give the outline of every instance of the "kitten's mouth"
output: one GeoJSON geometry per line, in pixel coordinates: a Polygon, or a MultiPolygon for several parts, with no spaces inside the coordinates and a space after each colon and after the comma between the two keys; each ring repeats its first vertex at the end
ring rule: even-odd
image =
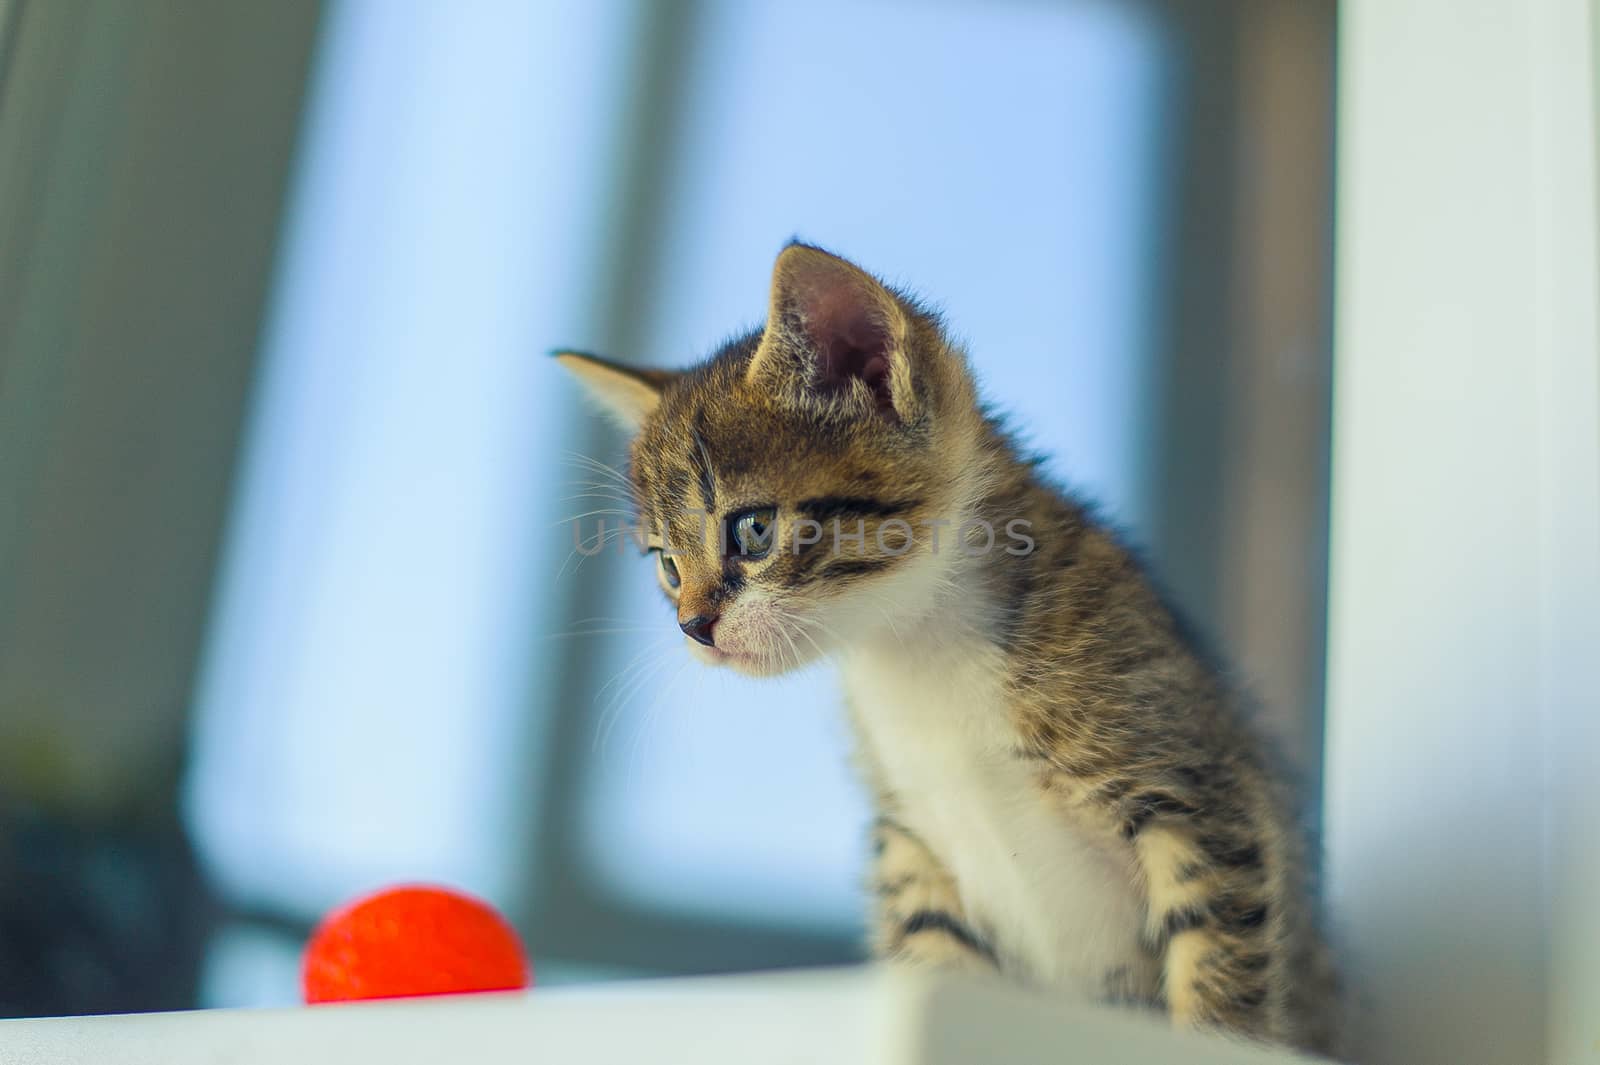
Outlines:
{"type": "Polygon", "coordinates": [[[688,641],[690,653],[702,663],[731,668],[739,672],[755,676],[763,676],[782,671],[780,664],[762,656],[743,652],[735,652],[712,646],[702,645],[693,641],[688,641]]]}
{"type": "Polygon", "coordinates": [[[694,641],[689,641],[687,645],[692,655],[707,663],[718,664],[733,664],[752,657],[736,652],[732,652],[713,646],[704,645],[694,641]]]}

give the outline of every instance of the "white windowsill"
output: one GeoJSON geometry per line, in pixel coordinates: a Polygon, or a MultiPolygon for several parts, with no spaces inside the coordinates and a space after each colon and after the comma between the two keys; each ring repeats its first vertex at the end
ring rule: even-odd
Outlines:
{"type": "Polygon", "coordinates": [[[641,1061],[700,1065],[827,1062],[831,1065],[978,1065],[989,1062],[1112,1065],[1293,1063],[1311,1059],[1169,1029],[1159,1018],[1057,1002],[1016,988],[878,968],[651,981],[552,991],[275,1010],[234,1010],[0,1022],[0,1058],[12,1065],[74,1065],[115,1061],[123,1065],[193,1065],[221,1061],[244,1065],[344,1065],[356,1061],[427,1065],[443,1062],[634,1065],[641,1061]]]}

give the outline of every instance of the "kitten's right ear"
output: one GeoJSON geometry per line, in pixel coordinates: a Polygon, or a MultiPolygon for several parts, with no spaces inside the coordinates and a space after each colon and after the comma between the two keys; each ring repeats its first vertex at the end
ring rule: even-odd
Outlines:
{"type": "Polygon", "coordinates": [[[557,351],[552,354],[561,364],[575,375],[608,414],[625,429],[636,432],[655,409],[666,386],[678,375],[671,371],[630,367],[589,354],[572,351],[557,351]]]}
{"type": "Polygon", "coordinates": [[[793,242],[780,253],[773,270],[767,327],[747,373],[748,378],[780,394],[805,397],[861,413],[874,413],[891,421],[914,422],[920,410],[908,348],[910,323],[898,299],[883,284],[850,262],[814,246],[793,242]]]}

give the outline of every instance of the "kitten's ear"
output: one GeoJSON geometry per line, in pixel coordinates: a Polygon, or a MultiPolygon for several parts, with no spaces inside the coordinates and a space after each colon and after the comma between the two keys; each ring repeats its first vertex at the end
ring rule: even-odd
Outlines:
{"type": "Polygon", "coordinates": [[[553,352],[555,358],[581,381],[588,391],[623,428],[635,432],[658,405],[662,391],[678,375],[670,371],[630,367],[592,355],[571,351],[553,352]]]}
{"type": "Polygon", "coordinates": [[[812,395],[853,404],[860,409],[899,421],[914,420],[916,399],[907,347],[911,325],[897,297],[869,274],[847,261],[815,247],[795,242],[782,250],[774,266],[766,331],[748,372],[751,380],[771,389],[790,394],[812,395]]]}

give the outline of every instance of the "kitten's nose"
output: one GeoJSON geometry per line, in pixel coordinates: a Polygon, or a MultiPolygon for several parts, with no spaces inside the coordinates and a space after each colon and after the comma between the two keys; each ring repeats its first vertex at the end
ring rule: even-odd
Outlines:
{"type": "Polygon", "coordinates": [[[702,615],[697,615],[686,620],[680,621],[680,629],[688,636],[705,646],[714,646],[713,637],[713,627],[717,618],[702,615]]]}

